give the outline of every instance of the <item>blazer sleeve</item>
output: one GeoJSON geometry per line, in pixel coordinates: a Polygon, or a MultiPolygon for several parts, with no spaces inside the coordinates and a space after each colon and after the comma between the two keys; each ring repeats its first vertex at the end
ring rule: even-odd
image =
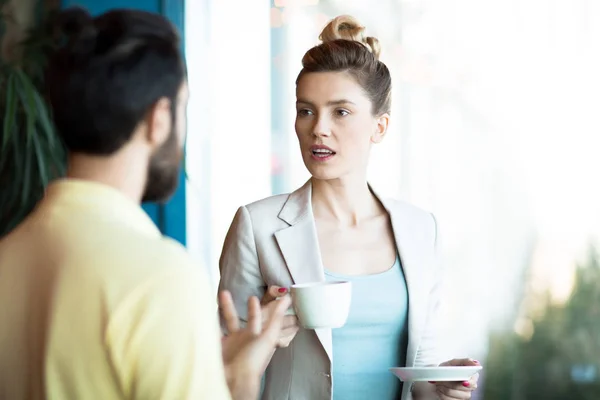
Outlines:
{"type": "MultiPolygon", "coordinates": [[[[242,325],[247,322],[247,301],[252,296],[256,296],[261,299],[265,291],[265,284],[261,274],[251,216],[247,208],[243,205],[238,210],[227,233],[219,262],[220,276],[219,291],[228,290],[231,294],[242,325]]],[[[221,325],[224,330],[224,322],[221,314],[221,325]]]]}
{"type": "Polygon", "coordinates": [[[420,346],[417,351],[415,366],[438,366],[443,360],[440,359],[441,353],[441,323],[440,306],[442,299],[444,276],[444,270],[441,255],[441,245],[439,235],[439,230],[436,218],[432,214],[434,234],[432,272],[432,284],[428,296],[428,304],[426,321],[420,346]]]}

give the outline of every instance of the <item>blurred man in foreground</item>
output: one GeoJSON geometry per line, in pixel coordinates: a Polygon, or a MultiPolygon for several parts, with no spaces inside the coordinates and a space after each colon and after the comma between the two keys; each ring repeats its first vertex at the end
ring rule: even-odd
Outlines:
{"type": "Polygon", "coordinates": [[[83,9],[69,9],[60,18],[66,40],[50,63],[46,84],[56,126],[70,153],[68,177],[51,184],[44,199],[24,222],[0,242],[0,398],[7,399],[249,399],[258,397],[260,377],[276,343],[284,311],[290,305],[287,298],[275,305],[264,328],[258,299],[249,299],[249,325],[241,330],[228,292],[221,295],[221,305],[227,317],[229,335],[221,341],[212,291],[203,271],[194,264],[182,246],[162,235],[139,205],[144,201],[165,201],[176,189],[186,133],[187,77],[176,29],[161,16],[130,10],[114,10],[93,19],[83,9]]]}

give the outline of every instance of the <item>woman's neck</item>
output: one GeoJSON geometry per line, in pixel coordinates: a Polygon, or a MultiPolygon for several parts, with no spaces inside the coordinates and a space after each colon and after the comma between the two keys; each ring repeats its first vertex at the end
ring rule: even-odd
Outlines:
{"type": "Polygon", "coordinates": [[[384,209],[370,190],[366,179],[349,179],[321,180],[312,178],[312,207],[315,218],[320,219],[335,221],[343,225],[355,226],[360,224],[363,220],[368,219],[380,214],[384,209]]]}

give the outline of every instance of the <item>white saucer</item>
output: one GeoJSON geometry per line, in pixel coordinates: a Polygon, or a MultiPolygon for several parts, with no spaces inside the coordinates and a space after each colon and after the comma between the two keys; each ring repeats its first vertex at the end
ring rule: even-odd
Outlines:
{"type": "Polygon", "coordinates": [[[400,380],[405,382],[409,381],[431,381],[435,382],[442,381],[451,381],[455,382],[462,381],[467,381],[474,375],[482,369],[482,366],[443,366],[439,367],[418,367],[390,368],[390,372],[397,376],[400,380]]]}

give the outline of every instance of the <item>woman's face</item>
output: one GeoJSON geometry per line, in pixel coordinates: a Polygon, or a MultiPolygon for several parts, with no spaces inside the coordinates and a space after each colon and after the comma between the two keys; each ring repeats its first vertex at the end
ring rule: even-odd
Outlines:
{"type": "Polygon", "coordinates": [[[304,74],[298,83],[296,91],[297,100],[296,104],[297,112],[295,127],[305,165],[314,178],[326,180],[337,179],[352,175],[366,174],[368,160],[371,144],[380,142],[386,132],[389,118],[388,114],[372,116],[372,104],[362,88],[351,75],[345,72],[319,72],[304,74]]]}

